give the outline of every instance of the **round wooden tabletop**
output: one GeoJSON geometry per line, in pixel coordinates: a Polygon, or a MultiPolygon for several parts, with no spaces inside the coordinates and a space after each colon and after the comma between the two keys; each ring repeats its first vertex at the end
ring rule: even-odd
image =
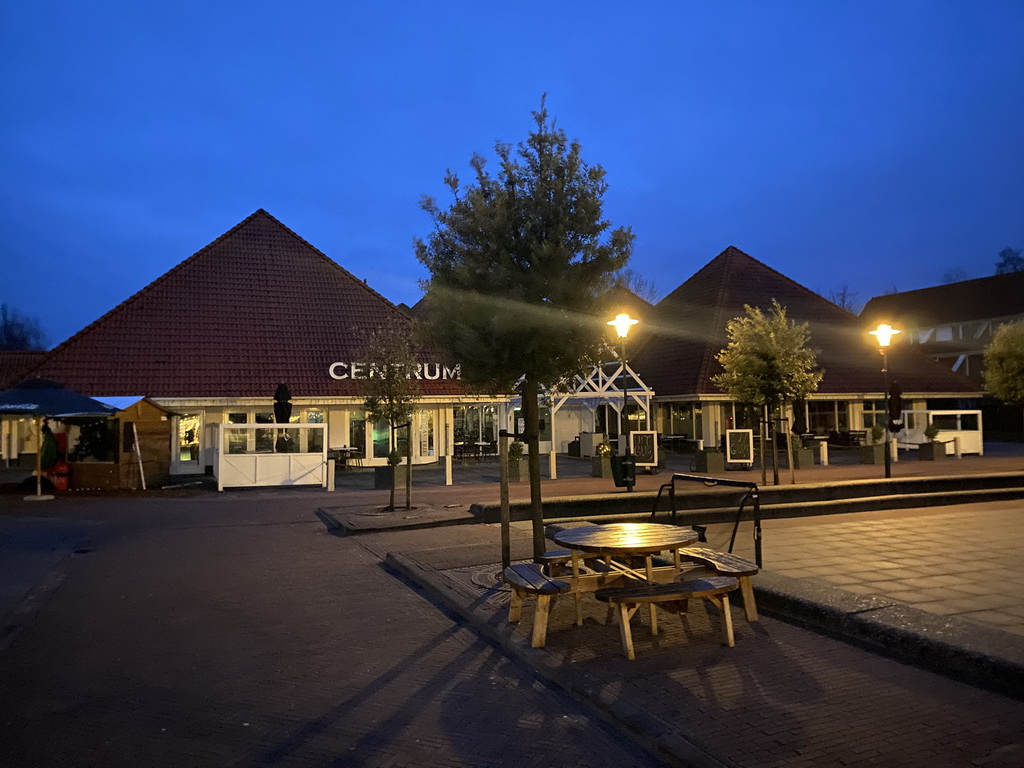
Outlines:
{"type": "Polygon", "coordinates": [[[648,523],[614,523],[567,529],[559,532],[553,537],[555,542],[566,547],[588,553],[616,555],[646,555],[687,546],[698,540],[698,532],[686,527],[648,523]]]}

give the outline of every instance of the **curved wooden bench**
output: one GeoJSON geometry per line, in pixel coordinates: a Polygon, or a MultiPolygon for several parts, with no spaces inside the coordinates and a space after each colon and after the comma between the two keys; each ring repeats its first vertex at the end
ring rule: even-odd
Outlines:
{"type": "Polygon", "coordinates": [[[634,660],[635,656],[630,625],[630,618],[642,604],[657,603],[667,610],[678,613],[683,619],[688,607],[688,600],[692,598],[707,599],[719,608],[722,614],[724,639],[729,647],[735,646],[729,603],[728,593],[739,586],[737,579],[732,577],[709,577],[694,580],[661,584],[641,584],[598,590],[595,594],[596,599],[618,606],[620,631],[625,654],[629,660],[634,660]]]}
{"type": "Polygon", "coordinates": [[[719,575],[733,577],[738,579],[743,601],[745,616],[748,622],[758,622],[758,617],[752,584],[750,577],[759,573],[759,568],[755,563],[730,553],[721,552],[704,547],[688,547],[679,550],[681,560],[701,563],[719,575]]]}
{"type": "Polygon", "coordinates": [[[568,582],[552,579],[544,574],[539,564],[533,563],[512,564],[504,570],[504,577],[512,591],[510,599],[508,621],[517,623],[520,619],[523,601],[527,596],[537,596],[537,604],[531,641],[533,647],[543,647],[546,641],[547,624],[552,599],[558,595],[569,591],[572,587],[568,582]]]}

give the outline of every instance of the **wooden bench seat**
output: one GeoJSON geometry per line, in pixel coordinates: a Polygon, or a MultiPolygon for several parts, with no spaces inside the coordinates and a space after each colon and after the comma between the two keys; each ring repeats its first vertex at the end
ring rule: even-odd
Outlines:
{"type": "MultiPolygon", "coordinates": [[[[572,550],[565,549],[547,550],[542,556],[539,561],[548,576],[555,577],[560,575],[571,565],[572,557],[572,550]]],[[[592,570],[599,569],[600,557],[596,555],[581,555],[581,559],[584,565],[592,570]]]]}
{"type": "MultiPolygon", "coordinates": [[[[745,616],[748,622],[758,622],[758,617],[752,584],[750,577],[759,573],[759,567],[754,563],[742,557],[729,553],[721,552],[705,547],[688,547],[680,550],[680,556],[683,561],[700,563],[718,575],[733,577],[738,580],[743,600],[745,616]]],[[[687,578],[685,573],[682,578],[687,578]]]]}
{"type": "MultiPolygon", "coordinates": [[[[571,550],[565,549],[554,549],[545,552],[539,561],[544,567],[545,572],[550,576],[554,577],[560,575],[571,562],[572,556],[571,550]]],[[[592,521],[568,521],[556,523],[550,523],[545,526],[545,536],[550,539],[556,534],[562,531],[580,527],[595,525],[592,521]]],[[[586,557],[583,562],[591,567],[598,558],[594,557],[586,557]]]]}
{"type": "Polygon", "coordinates": [[[654,603],[671,612],[679,614],[681,619],[685,618],[689,599],[706,599],[718,607],[722,614],[724,639],[729,647],[735,646],[729,603],[728,593],[739,586],[737,578],[718,576],[686,581],[660,584],[645,584],[639,583],[621,587],[602,589],[595,592],[596,599],[619,608],[619,623],[624,652],[629,660],[635,659],[630,623],[631,617],[641,605],[654,603]]]}
{"type": "Polygon", "coordinates": [[[543,647],[546,641],[546,632],[551,603],[554,597],[570,590],[572,586],[567,582],[553,579],[544,574],[539,564],[533,563],[512,564],[504,570],[504,577],[511,589],[508,622],[516,622],[520,620],[523,601],[527,596],[536,596],[537,600],[531,642],[533,647],[543,647]]]}

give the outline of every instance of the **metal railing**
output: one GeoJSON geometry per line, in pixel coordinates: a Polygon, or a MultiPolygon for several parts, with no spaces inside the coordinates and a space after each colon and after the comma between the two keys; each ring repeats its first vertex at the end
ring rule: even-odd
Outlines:
{"type": "MultiPolygon", "coordinates": [[[[666,490],[670,505],[671,519],[674,524],[677,522],[676,483],[680,481],[699,483],[709,488],[722,486],[745,489],[745,493],[741,497],[729,544],[728,552],[732,554],[743,512],[748,502],[752,502],[754,530],[753,535],[754,539],[755,559],[758,567],[762,567],[762,534],[759,495],[759,489],[756,483],[696,475],[680,474],[673,474],[670,482],[662,485],[659,489],[650,518],[653,522],[663,495],[666,490]]],[[[706,541],[703,528],[697,526],[693,526],[701,535],[700,541],[706,541]]]]}

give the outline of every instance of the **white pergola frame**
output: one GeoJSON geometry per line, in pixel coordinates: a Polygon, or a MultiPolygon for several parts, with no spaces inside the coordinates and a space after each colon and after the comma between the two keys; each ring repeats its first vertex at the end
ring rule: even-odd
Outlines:
{"type": "MultiPolygon", "coordinates": [[[[649,428],[651,424],[651,401],[655,393],[622,358],[618,351],[610,347],[605,348],[614,357],[596,364],[585,374],[579,374],[563,379],[542,394],[551,410],[551,449],[549,453],[549,479],[557,479],[555,417],[556,413],[568,403],[578,404],[585,408],[593,415],[600,405],[610,405],[621,417],[623,406],[623,390],[616,382],[626,375],[633,386],[628,387],[628,401],[637,404],[643,411],[649,428]]],[[[510,403],[510,409],[522,405],[520,396],[514,396],[510,403]]]]}

